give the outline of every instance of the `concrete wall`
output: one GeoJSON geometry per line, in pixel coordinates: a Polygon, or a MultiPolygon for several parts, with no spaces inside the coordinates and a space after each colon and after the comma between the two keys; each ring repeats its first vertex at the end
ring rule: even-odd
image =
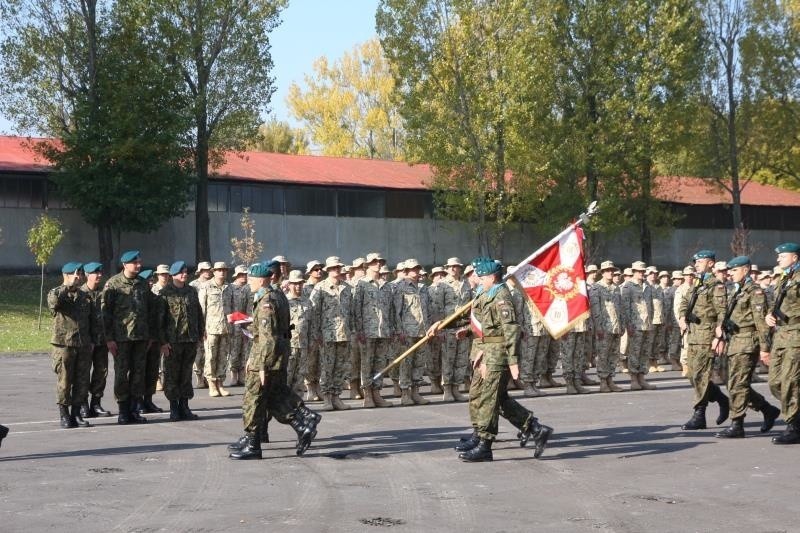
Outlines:
{"type": "MultiPolygon", "coordinates": [[[[346,262],[372,251],[380,251],[392,264],[413,256],[425,265],[440,264],[455,254],[465,261],[477,255],[477,240],[471,224],[431,219],[400,219],[348,218],[254,214],[257,238],[265,244],[264,259],[281,253],[298,266],[313,258],[321,260],[330,255],[338,255],[346,262]]],[[[141,249],[147,266],[182,259],[194,264],[194,212],[186,217],[174,220],[151,234],[125,233],[121,235],[121,249],[141,249]]],[[[730,231],[680,229],[667,234],[654,237],[653,260],[660,268],[670,269],[685,265],[693,252],[700,248],[713,248],[721,259],[730,258],[730,231]]],[[[34,260],[26,245],[26,234],[41,210],[0,208],[3,243],[0,247],[0,270],[35,270],[34,260]]],[[[88,261],[98,259],[97,232],[82,220],[74,210],[51,210],[51,214],[61,219],[68,232],[55,252],[50,268],[71,260],[88,261]]],[[[230,238],[240,234],[240,213],[210,213],[212,260],[231,260],[230,238]]],[[[638,238],[632,233],[622,233],[602,245],[590,260],[597,262],[609,258],[623,266],[640,257],[638,238]]],[[[506,243],[506,263],[520,261],[552,235],[537,235],[525,226],[508,231],[506,243]]],[[[800,240],[800,236],[792,232],[769,231],[751,231],[751,240],[757,248],[752,258],[761,265],[772,265],[774,260],[773,248],[777,243],[800,240]]]]}

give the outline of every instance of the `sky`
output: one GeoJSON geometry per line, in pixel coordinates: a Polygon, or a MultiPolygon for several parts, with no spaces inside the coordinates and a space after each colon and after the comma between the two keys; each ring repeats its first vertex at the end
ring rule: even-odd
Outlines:
{"type": "MultiPolygon", "coordinates": [[[[304,74],[311,74],[313,61],[322,55],[334,59],[375,35],[375,12],[380,0],[289,0],[289,5],[281,15],[282,23],[274,30],[271,40],[275,83],[276,89],[271,102],[272,115],[278,119],[296,123],[292,118],[285,101],[291,82],[297,82],[302,86],[304,74]]],[[[13,126],[5,117],[0,116],[0,133],[11,134],[15,133],[13,126]]]]}

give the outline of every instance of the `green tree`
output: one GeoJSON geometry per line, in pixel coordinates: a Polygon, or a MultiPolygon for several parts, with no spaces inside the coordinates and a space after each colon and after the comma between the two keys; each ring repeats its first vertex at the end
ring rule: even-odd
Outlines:
{"type": "Polygon", "coordinates": [[[253,149],[266,152],[296,154],[307,154],[309,149],[309,144],[307,139],[303,130],[298,128],[292,128],[288,122],[272,118],[259,127],[259,136],[249,147],[253,149]]]}
{"type": "Polygon", "coordinates": [[[232,249],[231,254],[234,262],[240,261],[246,265],[252,265],[257,261],[263,251],[263,243],[256,239],[256,233],[255,222],[252,218],[249,211],[249,207],[244,207],[240,221],[240,225],[242,232],[242,238],[235,237],[231,238],[231,243],[232,249]]]}
{"type": "Polygon", "coordinates": [[[27,242],[29,249],[34,256],[36,264],[41,268],[40,296],[37,329],[41,331],[42,309],[42,304],[44,296],[44,287],[45,267],[50,260],[55,249],[62,240],[64,233],[61,222],[57,218],[51,217],[45,212],[37,220],[28,232],[27,242]]]}
{"type": "Polygon", "coordinates": [[[326,57],[317,58],[313,66],[314,74],[305,76],[305,89],[294,83],[290,87],[287,101],[294,116],[302,122],[313,143],[321,148],[324,155],[360,157],[397,160],[403,157],[403,128],[399,113],[391,100],[394,82],[388,63],[383,55],[380,42],[375,38],[355,47],[331,65],[326,57]]]}
{"type": "Polygon", "coordinates": [[[188,100],[192,123],[190,144],[193,156],[193,166],[197,177],[196,192],[196,261],[210,259],[208,200],[208,178],[210,170],[224,162],[224,153],[229,150],[241,150],[257,138],[261,112],[266,112],[274,87],[270,74],[272,67],[269,34],[279,24],[279,13],[288,0],[156,0],[151,18],[144,23],[149,29],[152,41],[162,43],[169,64],[178,69],[184,82],[183,93],[188,100]]]}

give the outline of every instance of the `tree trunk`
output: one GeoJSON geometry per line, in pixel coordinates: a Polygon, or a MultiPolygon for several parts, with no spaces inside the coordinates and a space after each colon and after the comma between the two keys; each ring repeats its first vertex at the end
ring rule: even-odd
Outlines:
{"type": "Polygon", "coordinates": [[[641,254],[642,260],[646,263],[652,263],[652,240],[651,231],[649,225],[649,217],[650,205],[652,201],[652,161],[645,161],[642,166],[642,175],[641,179],[642,187],[641,209],[639,214],[640,220],[640,234],[641,254]]]}
{"type": "Polygon", "coordinates": [[[41,332],[42,316],[43,301],[44,287],[44,280],[45,266],[43,263],[41,266],[40,297],[38,315],[38,321],[37,330],[41,332]]]}
{"type": "Polygon", "coordinates": [[[107,273],[108,276],[113,275],[115,262],[114,260],[113,239],[112,228],[110,224],[103,224],[97,227],[98,235],[98,246],[100,257],[100,261],[103,266],[103,271],[107,273]]]}
{"type": "Polygon", "coordinates": [[[739,229],[742,225],[741,202],[741,194],[739,177],[738,154],[736,123],[737,104],[734,92],[734,83],[732,66],[733,56],[733,48],[729,46],[728,53],[728,68],[726,69],[728,105],[729,112],[728,121],[728,137],[732,202],[733,229],[739,229]]]}
{"type": "Polygon", "coordinates": [[[209,141],[204,117],[197,122],[197,147],[196,156],[197,178],[195,210],[196,214],[196,263],[211,260],[209,226],[208,203],[209,141]]]}

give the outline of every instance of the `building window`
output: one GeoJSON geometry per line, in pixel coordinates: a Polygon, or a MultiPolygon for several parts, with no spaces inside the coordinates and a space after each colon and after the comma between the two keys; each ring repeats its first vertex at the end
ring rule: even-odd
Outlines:
{"type": "Polygon", "coordinates": [[[332,189],[320,188],[287,187],[285,191],[285,209],[287,215],[328,216],[336,216],[336,191],[332,189]]]}
{"type": "Polygon", "coordinates": [[[337,192],[337,214],[341,217],[364,217],[381,218],[385,217],[386,209],[386,196],[384,192],[380,191],[356,191],[343,189],[337,192]]]}
{"type": "Polygon", "coordinates": [[[386,194],[386,218],[431,218],[433,211],[433,203],[432,194],[427,192],[388,191],[386,194]]]}
{"type": "Polygon", "coordinates": [[[19,178],[0,178],[0,207],[13,208],[30,208],[41,209],[45,207],[45,180],[41,179],[19,178]]]}
{"type": "Polygon", "coordinates": [[[208,212],[224,212],[228,211],[228,184],[222,183],[208,183],[208,212]]]}

